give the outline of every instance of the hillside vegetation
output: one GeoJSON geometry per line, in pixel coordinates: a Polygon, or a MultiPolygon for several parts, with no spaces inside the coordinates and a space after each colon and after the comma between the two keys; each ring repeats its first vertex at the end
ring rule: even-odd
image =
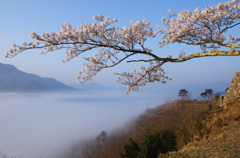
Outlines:
{"type": "Polygon", "coordinates": [[[231,105],[228,110],[223,107],[219,107],[217,102],[197,100],[178,100],[170,102],[152,109],[148,109],[143,113],[123,127],[110,132],[103,131],[95,138],[80,141],[79,143],[72,146],[63,157],[80,158],[142,158],[181,157],[237,157],[240,152],[239,144],[240,138],[238,138],[240,123],[239,119],[240,117],[239,98],[231,102],[231,105]]]}
{"type": "Polygon", "coordinates": [[[229,103],[228,109],[221,107],[217,107],[211,111],[207,117],[203,122],[204,127],[202,131],[203,136],[201,141],[194,142],[190,143],[182,148],[176,152],[172,152],[165,154],[160,154],[158,158],[236,158],[240,157],[240,136],[239,138],[240,132],[240,99],[237,98],[229,103]]]}
{"type": "Polygon", "coordinates": [[[159,158],[236,158],[240,157],[240,136],[239,138],[240,130],[240,120],[236,121],[232,124],[228,125],[226,125],[211,132],[211,136],[206,140],[190,143],[189,144],[185,146],[177,152],[171,152],[167,154],[161,154],[160,153],[159,158]]]}

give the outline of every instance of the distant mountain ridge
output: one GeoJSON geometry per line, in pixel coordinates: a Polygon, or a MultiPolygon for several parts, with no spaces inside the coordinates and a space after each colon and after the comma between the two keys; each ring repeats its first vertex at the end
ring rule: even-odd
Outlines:
{"type": "Polygon", "coordinates": [[[13,65],[0,63],[0,92],[30,92],[49,91],[58,91],[75,90],[75,88],[66,85],[52,78],[44,78],[37,75],[24,72],[19,70],[14,66],[13,65]]]}

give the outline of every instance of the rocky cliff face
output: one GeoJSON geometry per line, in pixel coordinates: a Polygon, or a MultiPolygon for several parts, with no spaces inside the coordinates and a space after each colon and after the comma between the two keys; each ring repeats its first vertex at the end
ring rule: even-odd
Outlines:
{"type": "Polygon", "coordinates": [[[235,99],[240,98],[240,72],[236,72],[234,75],[234,76],[231,83],[230,84],[227,91],[225,96],[224,97],[223,102],[221,106],[225,106],[227,108],[229,102],[235,99]]]}

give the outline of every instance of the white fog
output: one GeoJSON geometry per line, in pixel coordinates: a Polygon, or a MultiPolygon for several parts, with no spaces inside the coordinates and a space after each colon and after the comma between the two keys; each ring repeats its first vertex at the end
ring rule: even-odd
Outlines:
{"type": "Polygon", "coordinates": [[[12,156],[21,156],[29,158],[35,158],[39,157],[46,158],[54,157],[64,151],[70,145],[75,143],[81,139],[97,135],[103,130],[110,131],[122,126],[122,125],[142,112],[147,108],[155,107],[165,102],[166,95],[156,93],[144,92],[127,95],[122,91],[109,91],[99,92],[58,93],[45,93],[28,94],[6,93],[0,93],[0,123],[1,127],[0,134],[0,151],[12,156]]]}

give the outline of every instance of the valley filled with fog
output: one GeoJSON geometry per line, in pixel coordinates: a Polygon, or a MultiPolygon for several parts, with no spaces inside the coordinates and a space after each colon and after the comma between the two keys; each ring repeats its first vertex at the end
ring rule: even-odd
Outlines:
{"type": "Polygon", "coordinates": [[[221,92],[225,90],[229,83],[214,83],[204,84],[186,85],[156,84],[150,84],[143,88],[143,92],[134,92],[129,95],[125,94],[125,88],[104,86],[96,83],[66,85],[52,78],[46,78],[24,72],[19,70],[13,65],[5,64],[0,64],[0,72],[1,76],[0,81],[0,123],[1,127],[0,134],[0,154],[5,153],[11,157],[19,157],[36,158],[40,157],[45,158],[58,158],[73,145],[79,143],[82,139],[93,138],[97,136],[101,131],[105,131],[110,132],[124,126],[143,112],[146,108],[153,108],[166,102],[174,99],[178,99],[178,93],[180,89],[186,89],[191,96],[191,99],[202,99],[199,94],[207,88],[212,88],[216,92],[221,92]]]}
{"type": "Polygon", "coordinates": [[[50,158],[62,153],[71,145],[82,139],[95,136],[103,130],[108,132],[124,125],[128,121],[132,119],[142,112],[147,108],[155,107],[165,102],[168,94],[166,93],[147,92],[135,93],[127,95],[121,90],[117,91],[115,90],[109,91],[89,91],[49,93],[0,93],[0,98],[1,102],[0,107],[0,123],[1,127],[0,134],[0,151],[5,153],[10,156],[37,157],[50,158]]]}

